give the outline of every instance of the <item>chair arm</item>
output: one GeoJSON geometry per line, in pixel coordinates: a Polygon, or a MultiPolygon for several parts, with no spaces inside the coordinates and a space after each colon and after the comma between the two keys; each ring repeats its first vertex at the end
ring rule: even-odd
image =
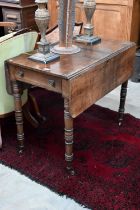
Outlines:
{"type": "Polygon", "coordinates": [[[10,33],[14,31],[16,29],[17,25],[15,22],[0,22],[0,27],[7,27],[8,29],[8,33],[10,33]]]}
{"type": "Polygon", "coordinates": [[[0,27],[16,27],[18,25],[14,22],[0,22],[0,27]]]}

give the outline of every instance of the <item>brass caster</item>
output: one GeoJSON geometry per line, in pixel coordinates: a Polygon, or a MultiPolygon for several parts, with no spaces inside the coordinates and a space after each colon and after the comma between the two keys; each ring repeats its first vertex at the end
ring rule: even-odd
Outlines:
{"type": "Polygon", "coordinates": [[[76,174],[74,169],[72,168],[74,167],[71,167],[67,166],[66,169],[68,174],[72,176],[74,176],[76,174]]]}

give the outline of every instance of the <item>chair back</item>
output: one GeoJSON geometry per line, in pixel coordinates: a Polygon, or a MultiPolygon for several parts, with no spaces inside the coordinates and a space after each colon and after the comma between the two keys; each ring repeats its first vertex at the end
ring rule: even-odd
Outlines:
{"type": "MultiPolygon", "coordinates": [[[[5,72],[5,68],[4,64],[6,60],[19,55],[19,54],[31,51],[34,49],[35,45],[38,35],[38,33],[36,32],[30,31],[32,32],[29,32],[15,36],[15,32],[4,36],[2,37],[0,37],[0,117],[13,111],[14,111],[14,101],[13,96],[12,96],[7,93],[6,86],[5,72]]],[[[23,95],[22,96],[22,103],[25,104],[27,100],[27,91],[24,91],[23,95]]]]}
{"type": "MultiPolygon", "coordinates": [[[[58,43],[59,41],[59,30],[58,25],[56,25],[53,27],[48,29],[46,33],[46,37],[48,42],[50,42],[52,44],[58,43]]],[[[75,36],[81,34],[83,25],[83,22],[75,22],[75,28],[74,26],[73,36],[75,36]]]]}

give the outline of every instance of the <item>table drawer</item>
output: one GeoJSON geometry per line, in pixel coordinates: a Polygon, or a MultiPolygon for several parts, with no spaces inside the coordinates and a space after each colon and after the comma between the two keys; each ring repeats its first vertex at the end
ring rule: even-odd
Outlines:
{"type": "Polygon", "coordinates": [[[3,15],[4,22],[5,21],[9,22],[10,21],[18,23],[21,23],[21,17],[20,12],[21,11],[12,9],[4,8],[2,9],[3,15]]]}
{"type": "Polygon", "coordinates": [[[56,77],[49,75],[51,76],[49,76],[45,74],[43,74],[39,72],[34,72],[30,70],[18,69],[16,69],[15,76],[16,80],[24,82],[30,84],[47,89],[52,91],[61,93],[62,91],[62,83],[60,78],[56,78],[56,77]]]}

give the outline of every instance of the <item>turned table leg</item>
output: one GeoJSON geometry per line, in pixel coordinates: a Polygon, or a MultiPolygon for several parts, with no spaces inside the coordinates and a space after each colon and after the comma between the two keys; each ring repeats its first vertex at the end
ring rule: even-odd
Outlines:
{"type": "Polygon", "coordinates": [[[12,83],[13,87],[13,93],[15,105],[15,116],[17,128],[17,137],[18,143],[19,149],[18,147],[19,153],[22,153],[24,148],[24,140],[23,125],[23,121],[22,106],[21,95],[19,85],[17,81],[13,81],[12,83]]]}
{"type": "Polygon", "coordinates": [[[64,108],[65,108],[64,112],[64,116],[65,130],[65,159],[67,163],[67,167],[66,167],[68,171],[71,175],[74,175],[74,170],[72,166],[73,154],[73,119],[70,114],[69,111],[69,101],[68,99],[64,99],[64,108]]]}
{"type": "Polygon", "coordinates": [[[119,126],[123,125],[122,124],[124,114],[125,108],[125,104],[127,91],[128,79],[127,81],[123,83],[121,87],[120,98],[119,114],[119,126]]]}

